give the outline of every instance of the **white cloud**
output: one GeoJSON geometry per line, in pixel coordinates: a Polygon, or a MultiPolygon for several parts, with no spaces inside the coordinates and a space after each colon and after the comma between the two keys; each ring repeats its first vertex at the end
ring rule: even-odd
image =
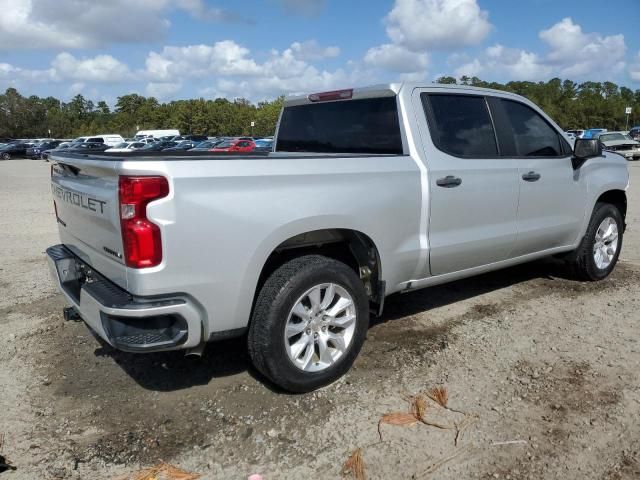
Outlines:
{"type": "Polygon", "coordinates": [[[507,76],[507,78],[515,80],[537,80],[546,78],[552,73],[552,69],[543,63],[537,54],[520,49],[508,48],[497,44],[486,49],[486,69],[499,71],[507,76]]]}
{"type": "Polygon", "coordinates": [[[183,47],[167,46],[159,53],[155,52],[150,52],[146,60],[146,74],[152,81],[171,81],[182,76],[197,77],[203,77],[209,75],[251,75],[259,73],[259,69],[254,60],[248,57],[250,51],[231,40],[218,41],[212,45],[192,45],[183,47]]]}
{"type": "Polygon", "coordinates": [[[63,52],[55,57],[51,65],[53,70],[51,75],[62,80],[70,80],[92,82],[97,83],[102,82],[109,83],[126,81],[132,78],[132,74],[129,70],[128,66],[124,64],[110,55],[99,55],[95,57],[89,58],[78,59],[69,53],[63,52]]]}
{"type": "Polygon", "coordinates": [[[55,0],[0,0],[0,49],[57,48],[86,48],[115,42],[146,41],[160,38],[165,32],[170,23],[161,16],[168,7],[168,0],[111,0],[107,2],[98,2],[91,0],[77,0],[70,2],[55,0]]]}
{"type": "Polygon", "coordinates": [[[161,100],[168,98],[180,91],[182,87],[182,83],[178,82],[149,82],[146,86],[145,90],[147,95],[155,97],[161,100]]]}
{"type": "Polygon", "coordinates": [[[170,27],[169,14],[175,9],[184,10],[199,20],[218,21],[246,21],[240,13],[208,7],[203,0],[111,0],[107,1],[85,0],[64,1],[60,0],[0,0],[0,50],[20,49],[55,48],[65,49],[88,48],[118,43],[130,43],[155,41],[163,38],[170,27]]]}
{"type": "Polygon", "coordinates": [[[22,88],[29,85],[48,83],[55,83],[69,86],[65,88],[66,96],[72,96],[80,93],[94,97],[98,95],[96,85],[101,84],[129,82],[135,80],[135,76],[124,63],[109,55],[99,55],[87,58],[77,58],[67,52],[63,52],[54,57],[48,69],[25,69],[5,63],[0,63],[0,79],[7,85],[12,85],[22,88]]]}
{"type": "Polygon", "coordinates": [[[191,14],[195,19],[219,22],[234,22],[253,23],[239,13],[219,8],[208,6],[204,0],[175,0],[176,7],[184,10],[191,14]]]}
{"type": "Polygon", "coordinates": [[[455,77],[459,78],[463,76],[474,77],[478,77],[483,70],[483,66],[477,58],[462,64],[455,69],[454,72],[455,77]]]}
{"type": "Polygon", "coordinates": [[[450,56],[450,63],[455,64],[454,72],[457,77],[464,75],[471,76],[485,76],[509,80],[543,80],[555,76],[574,79],[610,79],[624,68],[624,61],[626,48],[623,35],[602,36],[598,33],[584,33],[580,25],[576,24],[569,18],[565,18],[548,29],[540,31],[539,37],[548,46],[547,53],[540,54],[517,48],[510,48],[500,44],[496,44],[487,48],[482,55],[472,60],[456,54],[450,56]]]}
{"type": "Polygon", "coordinates": [[[398,73],[411,73],[425,71],[428,65],[429,59],[427,53],[415,53],[408,50],[401,46],[394,44],[385,44],[368,49],[364,57],[364,63],[370,66],[398,73]]]}
{"type": "Polygon", "coordinates": [[[598,33],[584,33],[580,25],[574,23],[571,18],[565,18],[550,28],[539,33],[540,39],[548,45],[550,50],[545,59],[546,63],[557,68],[561,76],[570,77],[582,77],[599,73],[604,73],[608,75],[623,68],[626,47],[623,34],[604,36],[598,33]]]}
{"type": "Polygon", "coordinates": [[[453,71],[455,76],[459,78],[463,76],[497,78],[511,80],[540,80],[548,78],[554,70],[549,66],[535,53],[520,49],[506,47],[500,44],[496,44],[487,48],[479,58],[470,59],[459,55],[452,55],[449,60],[449,64],[457,64],[453,71]]]}
{"type": "Polygon", "coordinates": [[[321,47],[316,40],[309,40],[304,42],[296,42],[292,43],[290,48],[297,59],[304,60],[317,60],[336,57],[340,55],[340,48],[336,46],[321,47]]]}
{"type": "Polygon", "coordinates": [[[385,18],[387,34],[394,43],[404,46],[414,51],[431,50],[441,50],[478,44],[487,37],[492,27],[488,20],[488,13],[480,9],[477,0],[396,0],[393,9],[385,18]]]}
{"type": "Polygon", "coordinates": [[[350,78],[341,68],[333,72],[319,69],[305,60],[310,57],[314,58],[332,56],[338,53],[334,47],[321,47],[315,42],[295,42],[288,48],[282,51],[271,50],[265,61],[259,62],[253,58],[250,50],[231,40],[227,40],[208,45],[193,45],[181,47],[171,46],[164,47],[161,52],[151,52],[146,59],[146,69],[141,74],[152,83],[174,84],[183,83],[190,79],[205,79],[218,77],[214,85],[199,90],[205,94],[213,92],[230,97],[262,98],[287,93],[337,87],[350,78]]]}
{"type": "Polygon", "coordinates": [[[0,78],[7,78],[13,75],[19,71],[19,69],[10,64],[6,63],[0,63],[0,78]]]}

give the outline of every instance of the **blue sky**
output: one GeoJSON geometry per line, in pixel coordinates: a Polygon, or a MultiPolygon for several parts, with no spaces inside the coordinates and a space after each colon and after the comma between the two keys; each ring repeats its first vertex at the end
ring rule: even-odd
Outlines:
{"type": "Polygon", "coordinates": [[[113,104],[117,96],[128,93],[157,96],[162,102],[180,98],[244,97],[257,101],[287,94],[402,80],[429,82],[441,75],[474,75],[486,80],[546,80],[555,76],[577,80],[609,80],[634,89],[640,88],[640,1],[544,0],[257,0],[251,1],[207,0],[0,0],[0,91],[12,85],[27,95],[53,95],[66,100],[77,93],[113,104]]]}

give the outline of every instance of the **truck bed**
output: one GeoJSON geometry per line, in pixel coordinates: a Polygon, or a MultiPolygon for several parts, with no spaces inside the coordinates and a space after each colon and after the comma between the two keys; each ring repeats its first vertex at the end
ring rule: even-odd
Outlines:
{"type": "Polygon", "coordinates": [[[206,151],[182,152],[171,151],[167,152],[151,152],[109,153],[104,152],[91,154],[67,152],[62,151],[50,154],[51,161],[64,161],[64,159],[83,159],[107,161],[125,161],[129,160],[142,161],[164,161],[207,160],[252,159],[302,159],[346,157],[350,158],[373,157],[382,157],[405,156],[396,154],[375,154],[353,153],[325,154],[298,152],[222,152],[214,153],[206,151]]]}

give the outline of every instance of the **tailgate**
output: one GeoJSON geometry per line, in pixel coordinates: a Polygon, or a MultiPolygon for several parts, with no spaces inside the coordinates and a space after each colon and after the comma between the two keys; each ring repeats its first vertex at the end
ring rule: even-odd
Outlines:
{"type": "Polygon", "coordinates": [[[51,185],[56,210],[59,230],[61,240],[71,251],[96,270],[123,288],[127,288],[125,263],[122,257],[123,248],[120,223],[119,204],[118,176],[114,168],[114,162],[75,157],[53,156],[52,161],[51,185]]]}

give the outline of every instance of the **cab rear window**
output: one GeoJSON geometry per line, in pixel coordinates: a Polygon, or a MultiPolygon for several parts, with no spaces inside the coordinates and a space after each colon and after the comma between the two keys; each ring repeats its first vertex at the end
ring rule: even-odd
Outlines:
{"type": "Polygon", "coordinates": [[[369,99],[328,102],[286,107],[283,112],[278,133],[276,151],[287,152],[343,153],[380,154],[402,154],[403,152],[396,97],[382,97],[369,99]]]}

